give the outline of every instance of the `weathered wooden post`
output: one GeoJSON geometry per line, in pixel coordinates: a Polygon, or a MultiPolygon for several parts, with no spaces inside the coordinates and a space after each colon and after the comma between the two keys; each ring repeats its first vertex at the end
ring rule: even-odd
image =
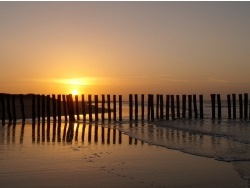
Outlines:
{"type": "Polygon", "coordinates": [[[233,100],[233,119],[236,119],[236,94],[232,94],[233,100]]]}
{"type": "Polygon", "coordinates": [[[163,108],[163,95],[160,95],[160,119],[163,119],[163,113],[164,115],[163,108]]]}
{"type": "Polygon", "coordinates": [[[65,121],[66,123],[68,119],[67,117],[68,115],[67,110],[66,97],[65,95],[62,95],[63,103],[63,110],[65,121]]]}
{"type": "Polygon", "coordinates": [[[176,99],[177,111],[177,118],[180,118],[180,99],[179,95],[176,95],[176,99]]]}
{"type": "Polygon", "coordinates": [[[193,98],[194,109],[195,119],[199,118],[198,117],[198,115],[197,102],[196,95],[194,93],[193,98]]]}
{"type": "MultiPolygon", "coordinates": [[[[47,95],[46,98],[46,106],[47,118],[47,122],[50,122],[50,103],[51,99],[50,101],[50,95],[47,95]]],[[[45,101],[45,97],[44,95],[44,99],[45,101]]]]}
{"type": "Polygon", "coordinates": [[[78,95],[75,95],[75,105],[76,109],[77,121],[79,121],[80,120],[79,107],[78,95]]]}
{"type": "Polygon", "coordinates": [[[156,119],[159,119],[159,96],[161,95],[157,94],[156,97],[156,119]]]}
{"type": "Polygon", "coordinates": [[[83,121],[86,121],[86,106],[85,101],[84,94],[82,94],[82,111],[83,117],[83,121]]]}
{"type": "Polygon", "coordinates": [[[211,98],[212,108],[212,119],[215,119],[215,97],[216,95],[215,94],[211,94],[211,98]]]}
{"type": "Polygon", "coordinates": [[[37,118],[39,123],[40,121],[41,112],[40,101],[41,99],[39,98],[41,98],[39,93],[37,96],[36,94],[37,104],[37,118]]]}
{"type": "Polygon", "coordinates": [[[188,107],[189,115],[189,119],[192,119],[192,95],[188,95],[188,107]]]}
{"type": "Polygon", "coordinates": [[[151,95],[151,120],[154,120],[154,95],[151,95]]]}
{"type": "Polygon", "coordinates": [[[102,113],[101,118],[102,116],[102,121],[106,120],[105,119],[105,96],[106,95],[102,94],[102,113]]]}
{"type": "Polygon", "coordinates": [[[240,119],[244,118],[243,117],[243,105],[242,94],[239,94],[239,107],[240,119]]]}
{"type": "Polygon", "coordinates": [[[138,120],[138,96],[139,95],[135,94],[135,120],[138,120]]]}
{"type": "Polygon", "coordinates": [[[15,123],[17,119],[16,114],[16,110],[15,99],[15,95],[13,95],[11,96],[12,102],[12,112],[13,116],[13,120],[15,123]]]}
{"type": "Polygon", "coordinates": [[[111,106],[110,101],[111,103],[110,99],[110,95],[107,95],[108,111],[108,121],[111,121],[111,106]]]}
{"type": "Polygon", "coordinates": [[[141,119],[144,120],[144,94],[141,94],[141,119]]]}
{"type": "Polygon", "coordinates": [[[59,93],[57,96],[57,110],[58,122],[61,122],[61,96],[59,93]]]}
{"type": "Polygon", "coordinates": [[[55,94],[52,94],[52,99],[53,113],[53,121],[56,121],[56,103],[55,94]]]}
{"type": "Polygon", "coordinates": [[[36,102],[35,98],[36,99],[34,94],[32,94],[32,122],[35,122],[36,117],[35,113],[36,115],[35,109],[36,105],[35,100],[36,102]]]}
{"type": "Polygon", "coordinates": [[[20,99],[21,112],[22,116],[22,121],[25,122],[25,118],[24,105],[23,98],[23,94],[21,94],[19,95],[20,99]]]}
{"type": "Polygon", "coordinates": [[[175,106],[174,95],[171,95],[171,110],[172,120],[175,120],[175,106]]]}
{"type": "Polygon", "coordinates": [[[227,99],[228,113],[228,118],[231,119],[231,103],[230,94],[227,95],[227,99]]]}
{"type": "Polygon", "coordinates": [[[200,119],[203,119],[204,118],[203,107],[203,95],[199,95],[199,99],[200,109],[200,119]]]}
{"type": "Polygon", "coordinates": [[[182,118],[186,118],[186,95],[182,95],[182,118]]]}
{"type": "Polygon", "coordinates": [[[10,94],[7,94],[7,110],[9,122],[13,121],[12,120],[11,108],[10,105],[11,107],[10,102],[10,94]]]}
{"type": "Polygon", "coordinates": [[[132,120],[133,118],[133,105],[132,94],[129,94],[129,119],[132,120]]]}
{"type": "Polygon", "coordinates": [[[220,120],[221,116],[221,101],[220,94],[217,94],[217,98],[218,110],[218,117],[220,120]]]}
{"type": "Polygon", "coordinates": [[[150,102],[151,98],[151,96],[152,95],[148,94],[148,101],[147,112],[148,120],[150,120],[150,111],[151,109],[150,104],[151,100],[150,102]]]}
{"type": "Polygon", "coordinates": [[[119,121],[122,121],[122,95],[119,95],[119,121]]]}
{"type": "Polygon", "coordinates": [[[100,120],[98,118],[98,95],[94,95],[95,105],[95,121],[96,121],[100,120]]]}
{"type": "Polygon", "coordinates": [[[116,121],[116,95],[113,95],[113,120],[116,121]]]}
{"type": "Polygon", "coordinates": [[[170,100],[170,95],[166,95],[166,119],[169,120],[169,114],[170,100]]]}
{"type": "Polygon", "coordinates": [[[5,95],[4,94],[0,94],[1,100],[1,104],[2,118],[1,116],[2,120],[3,124],[4,124],[6,116],[5,118],[5,95]]]}
{"type": "Polygon", "coordinates": [[[247,121],[248,117],[248,94],[246,93],[244,93],[244,117],[247,121]]]}
{"type": "Polygon", "coordinates": [[[45,122],[45,103],[46,99],[45,95],[43,95],[41,96],[42,104],[42,121],[45,122]]]}
{"type": "Polygon", "coordinates": [[[89,117],[89,121],[92,122],[92,103],[91,96],[89,93],[88,98],[88,105],[89,117]]]}

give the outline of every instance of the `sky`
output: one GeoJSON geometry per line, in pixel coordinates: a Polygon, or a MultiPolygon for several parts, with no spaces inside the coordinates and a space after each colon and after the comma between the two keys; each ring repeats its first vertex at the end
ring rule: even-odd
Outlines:
{"type": "Polygon", "coordinates": [[[74,92],[85,94],[172,94],[207,94],[216,93],[225,94],[250,92],[250,2],[0,2],[0,92],[8,93],[66,94],[74,92]]]}

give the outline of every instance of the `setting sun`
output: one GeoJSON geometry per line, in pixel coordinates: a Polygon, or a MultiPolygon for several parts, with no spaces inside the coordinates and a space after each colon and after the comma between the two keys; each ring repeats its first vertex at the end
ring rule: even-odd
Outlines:
{"type": "Polygon", "coordinates": [[[72,92],[73,95],[78,95],[79,93],[77,89],[73,89],[72,92]]]}

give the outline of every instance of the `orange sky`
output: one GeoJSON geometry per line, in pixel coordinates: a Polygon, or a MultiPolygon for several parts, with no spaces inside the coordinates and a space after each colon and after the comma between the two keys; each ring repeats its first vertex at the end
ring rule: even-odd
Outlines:
{"type": "Polygon", "coordinates": [[[249,55],[250,41],[249,35],[250,31],[250,2],[0,2],[0,86],[0,92],[13,93],[33,93],[48,94],[69,93],[77,89],[79,93],[94,94],[120,94],[137,93],[184,94],[237,93],[250,92],[249,84],[250,80],[250,59],[249,55]]]}

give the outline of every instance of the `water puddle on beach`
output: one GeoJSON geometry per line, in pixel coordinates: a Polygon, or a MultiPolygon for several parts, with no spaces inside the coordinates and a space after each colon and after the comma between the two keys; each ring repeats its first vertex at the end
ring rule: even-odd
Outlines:
{"type": "Polygon", "coordinates": [[[250,170],[249,159],[249,141],[247,136],[230,133],[221,130],[218,136],[208,128],[200,129],[206,125],[191,124],[192,129],[187,130],[183,127],[187,126],[190,122],[171,121],[172,125],[168,121],[148,122],[124,122],[100,123],[77,123],[73,124],[65,123],[28,123],[24,124],[20,123],[0,126],[0,179],[1,187],[97,187],[248,187],[248,179],[250,170]]]}

